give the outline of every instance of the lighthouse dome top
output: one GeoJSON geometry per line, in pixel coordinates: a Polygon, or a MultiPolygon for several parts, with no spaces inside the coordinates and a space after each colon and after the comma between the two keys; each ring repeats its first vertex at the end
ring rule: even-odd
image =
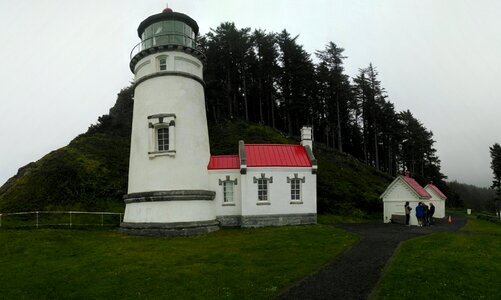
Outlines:
{"type": "Polygon", "coordinates": [[[165,8],[161,13],[153,15],[141,22],[138,28],[138,36],[143,39],[143,34],[148,27],[153,24],[164,21],[179,21],[184,23],[190,27],[195,35],[198,35],[199,29],[197,22],[187,15],[182,13],[171,11],[173,10],[169,8],[165,8]]]}
{"type": "Polygon", "coordinates": [[[166,8],[161,13],[150,16],[141,22],[137,31],[141,41],[133,47],[130,56],[130,70],[134,73],[135,67],[138,62],[146,56],[161,52],[170,51],[181,51],[193,56],[204,62],[206,57],[202,52],[196,40],[199,32],[199,28],[197,22],[187,15],[182,13],[172,11],[170,8],[166,8]]]}

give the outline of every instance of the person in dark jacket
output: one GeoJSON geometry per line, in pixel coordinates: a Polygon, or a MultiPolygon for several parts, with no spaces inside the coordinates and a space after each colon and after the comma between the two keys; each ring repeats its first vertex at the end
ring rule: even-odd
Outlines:
{"type": "Polygon", "coordinates": [[[409,226],[411,225],[409,223],[410,219],[410,214],[412,209],[409,204],[409,202],[406,202],[404,206],[405,210],[406,220],[406,225],[409,226]]]}
{"type": "Polygon", "coordinates": [[[422,227],[423,226],[424,218],[424,207],[422,202],[419,202],[418,206],[416,208],[416,217],[418,221],[418,226],[422,227]]]}
{"type": "Polygon", "coordinates": [[[422,204],[424,208],[424,226],[429,226],[429,209],[428,205],[427,205],[424,203],[422,204]]]}
{"type": "Polygon", "coordinates": [[[430,225],[434,225],[433,216],[435,211],[435,207],[432,202],[431,204],[430,202],[429,214],[428,212],[429,217],[429,221],[430,225]]]}

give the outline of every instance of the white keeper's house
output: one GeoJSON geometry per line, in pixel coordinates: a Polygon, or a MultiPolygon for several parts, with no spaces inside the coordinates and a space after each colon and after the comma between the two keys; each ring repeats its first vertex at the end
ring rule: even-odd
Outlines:
{"type": "Polygon", "coordinates": [[[418,225],[415,210],[419,202],[423,202],[429,206],[430,202],[434,204],[435,208],[434,218],[445,218],[445,201],[446,197],[436,186],[431,183],[424,188],[413,178],[408,175],[400,175],[391,183],[380,197],[383,201],[383,221],[387,223],[398,220],[405,220],[405,204],[407,201],[412,209],[409,222],[410,225],[418,225]]]}
{"type": "Polygon", "coordinates": [[[257,227],[316,223],[316,178],[317,164],[312,151],[312,132],[310,127],[302,127],[301,132],[301,145],[252,145],[240,141],[238,154],[226,156],[211,156],[210,152],[204,93],[203,71],[205,56],[199,51],[196,40],[199,30],[197,23],[190,17],[167,8],[161,13],[148,17],[137,28],[141,41],[131,52],[130,68],[134,75],[134,102],[129,171],[128,194],[124,196],[126,206],[122,230],[133,234],[156,235],[185,235],[211,232],[223,226],[257,227]]]}

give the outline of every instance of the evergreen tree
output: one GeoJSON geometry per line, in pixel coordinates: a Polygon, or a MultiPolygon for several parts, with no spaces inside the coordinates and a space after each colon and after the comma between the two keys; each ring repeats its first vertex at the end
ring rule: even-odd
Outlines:
{"type": "Polygon", "coordinates": [[[491,188],[495,190],[496,197],[495,200],[500,202],[501,198],[501,146],[497,143],[495,143],[492,147],[488,148],[490,149],[491,161],[491,168],[493,172],[493,181],[491,187],[491,188]]]}
{"type": "Polygon", "coordinates": [[[343,153],[343,132],[349,131],[347,130],[350,115],[348,109],[351,96],[352,98],[351,87],[349,81],[349,77],[342,72],[344,71],[343,60],[347,57],[343,55],[344,49],[339,47],[334,43],[330,42],[323,51],[316,51],[316,56],[321,60],[317,69],[317,74],[319,86],[319,93],[323,96],[320,100],[327,114],[326,117],[328,131],[332,132],[332,143],[334,147],[343,153]]]}
{"type": "Polygon", "coordinates": [[[301,126],[310,122],[312,113],[311,106],[314,82],[314,67],[309,54],[297,42],[298,36],[293,37],[284,29],[277,37],[280,55],[278,60],[280,69],[278,77],[277,93],[279,96],[279,101],[281,109],[283,122],[283,127],[290,136],[298,132],[301,126]]]}

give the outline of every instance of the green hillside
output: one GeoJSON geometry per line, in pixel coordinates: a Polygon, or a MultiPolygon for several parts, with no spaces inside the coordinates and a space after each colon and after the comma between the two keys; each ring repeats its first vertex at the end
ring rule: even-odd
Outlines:
{"type": "MultiPolygon", "coordinates": [[[[90,126],[87,132],[78,136],[66,146],[51,152],[39,160],[23,167],[0,188],[0,212],[62,209],[103,210],[122,211],[124,206],[121,200],[127,189],[128,161],[133,101],[133,92],[131,88],[126,88],[119,93],[115,105],[108,114],[99,118],[97,124],[90,126]]],[[[314,144],[314,152],[319,162],[318,181],[318,203],[320,212],[359,209],[366,211],[378,210],[381,205],[378,198],[392,178],[365,165],[350,156],[335,151],[320,144],[314,144]]],[[[247,143],[298,143],[297,139],[287,137],[270,127],[238,121],[233,121],[220,124],[210,124],[209,129],[212,154],[238,154],[238,140],[243,140],[247,143]]]]}

